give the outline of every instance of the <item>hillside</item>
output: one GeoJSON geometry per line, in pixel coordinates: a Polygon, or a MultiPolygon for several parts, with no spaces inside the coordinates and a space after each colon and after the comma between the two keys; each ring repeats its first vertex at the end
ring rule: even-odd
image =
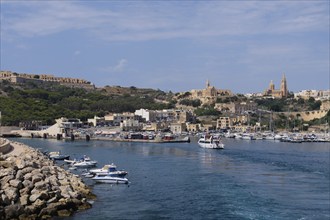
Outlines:
{"type": "Polygon", "coordinates": [[[0,109],[2,117],[1,121],[2,125],[13,125],[18,126],[20,122],[24,122],[37,121],[43,125],[49,125],[54,123],[54,119],[61,117],[75,117],[84,120],[88,118],[94,117],[94,115],[103,116],[108,112],[133,112],[137,109],[143,108],[152,109],[161,109],[173,107],[168,100],[171,100],[171,95],[159,90],[145,89],[140,89],[133,87],[126,88],[120,87],[108,87],[92,90],[87,90],[80,88],[71,88],[52,83],[35,84],[31,82],[24,84],[12,84],[6,81],[0,82],[0,109]]]}

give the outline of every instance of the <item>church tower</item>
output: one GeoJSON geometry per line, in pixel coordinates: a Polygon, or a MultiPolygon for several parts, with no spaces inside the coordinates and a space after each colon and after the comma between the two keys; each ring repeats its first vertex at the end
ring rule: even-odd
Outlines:
{"type": "Polygon", "coordinates": [[[210,87],[210,83],[208,79],[207,78],[206,84],[206,88],[210,87]]]}
{"type": "Polygon", "coordinates": [[[271,81],[269,85],[269,89],[270,91],[274,91],[275,90],[275,86],[272,80],[271,81]]]}
{"type": "Polygon", "coordinates": [[[281,91],[282,97],[287,97],[288,95],[287,83],[286,78],[284,73],[281,81],[281,91]]]}

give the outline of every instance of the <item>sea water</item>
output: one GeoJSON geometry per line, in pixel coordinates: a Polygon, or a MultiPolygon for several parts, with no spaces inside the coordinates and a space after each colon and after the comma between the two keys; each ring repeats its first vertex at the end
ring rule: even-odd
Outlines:
{"type": "MultiPolygon", "coordinates": [[[[97,196],[91,209],[77,213],[73,216],[66,219],[212,219],[330,219],[330,143],[285,143],[273,141],[255,141],[228,139],[224,139],[225,149],[221,150],[207,149],[200,148],[195,140],[190,143],[142,143],[99,141],[62,141],[47,139],[13,139],[34,147],[49,151],[60,151],[76,159],[85,154],[98,162],[98,167],[111,163],[115,163],[118,169],[129,171],[128,177],[130,184],[124,185],[94,183],[91,179],[84,179],[85,183],[89,185],[97,196]]],[[[76,170],[77,175],[84,171],[76,170]]]]}

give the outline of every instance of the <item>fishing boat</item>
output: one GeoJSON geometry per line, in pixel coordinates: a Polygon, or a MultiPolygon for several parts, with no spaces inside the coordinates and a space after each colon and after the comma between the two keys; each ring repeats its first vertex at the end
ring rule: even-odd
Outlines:
{"type": "Polygon", "coordinates": [[[203,148],[218,149],[224,149],[224,145],[221,141],[219,137],[215,137],[212,135],[203,135],[198,141],[199,146],[203,148]]]}

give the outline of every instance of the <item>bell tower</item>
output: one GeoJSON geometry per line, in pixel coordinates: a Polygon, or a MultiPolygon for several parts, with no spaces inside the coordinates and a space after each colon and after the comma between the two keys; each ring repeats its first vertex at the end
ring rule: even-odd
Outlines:
{"type": "Polygon", "coordinates": [[[274,91],[275,90],[275,86],[273,82],[273,81],[272,79],[269,85],[269,89],[270,91],[274,91]]]}
{"type": "Polygon", "coordinates": [[[208,79],[207,78],[206,84],[206,88],[210,87],[210,83],[208,79]]]}
{"type": "Polygon", "coordinates": [[[288,95],[287,83],[286,78],[284,73],[281,81],[281,91],[282,97],[287,97],[288,95]]]}

